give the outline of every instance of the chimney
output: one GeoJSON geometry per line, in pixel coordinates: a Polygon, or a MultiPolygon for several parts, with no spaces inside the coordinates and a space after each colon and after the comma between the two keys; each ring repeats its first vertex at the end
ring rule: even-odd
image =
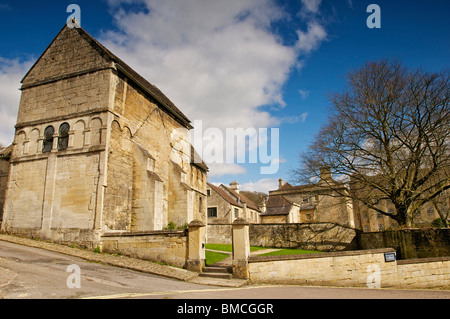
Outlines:
{"type": "Polygon", "coordinates": [[[259,209],[260,209],[262,213],[266,212],[266,202],[267,198],[264,198],[262,203],[259,205],[259,209]]]}
{"type": "Polygon", "coordinates": [[[330,181],[332,180],[332,176],[331,169],[330,167],[321,167],[320,170],[320,179],[324,181],[330,181]]]}
{"type": "Polygon", "coordinates": [[[279,182],[279,188],[281,188],[284,184],[283,178],[282,180],[280,177],[279,182]]]}
{"type": "Polygon", "coordinates": [[[238,193],[239,195],[239,185],[237,181],[236,180],[230,183],[230,189],[238,193]]]}

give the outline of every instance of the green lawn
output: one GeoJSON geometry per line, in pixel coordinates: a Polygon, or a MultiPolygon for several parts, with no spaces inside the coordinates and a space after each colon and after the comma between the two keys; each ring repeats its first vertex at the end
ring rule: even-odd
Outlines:
{"type": "Polygon", "coordinates": [[[228,257],[229,257],[229,254],[214,252],[206,250],[205,253],[205,262],[207,266],[223,260],[228,257]]]}
{"type": "MultiPolygon", "coordinates": [[[[298,249],[280,249],[280,250],[260,255],[261,256],[267,256],[288,255],[303,254],[322,253],[319,251],[306,250],[298,249]]],[[[219,251],[232,252],[232,245],[226,244],[206,244],[206,249],[219,250],[219,251]]],[[[250,249],[252,252],[265,249],[269,249],[271,247],[263,247],[251,246],[250,249]]],[[[227,257],[226,255],[225,257],[221,259],[223,259],[227,257]]],[[[218,254],[220,253],[216,253],[214,254],[218,254]]],[[[209,252],[212,253],[214,252],[209,252]]]]}
{"type": "MultiPolygon", "coordinates": [[[[206,244],[206,249],[218,250],[221,251],[232,252],[232,245],[230,244],[206,244]]],[[[266,247],[261,247],[251,246],[250,249],[251,252],[259,250],[266,249],[266,247]]]]}

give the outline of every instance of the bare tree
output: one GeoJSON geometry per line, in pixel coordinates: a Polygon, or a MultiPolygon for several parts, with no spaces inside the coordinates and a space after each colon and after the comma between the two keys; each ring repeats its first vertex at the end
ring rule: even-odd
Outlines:
{"type": "MultiPolygon", "coordinates": [[[[350,72],[347,76],[348,89],[342,93],[336,93],[331,96],[331,109],[328,121],[322,128],[307,151],[300,155],[300,166],[292,172],[296,180],[303,183],[320,177],[320,169],[326,167],[330,169],[335,177],[349,184],[351,190],[349,194],[340,194],[360,201],[368,207],[395,220],[401,225],[410,225],[415,211],[450,188],[450,111],[450,78],[448,70],[437,73],[425,72],[419,69],[412,70],[395,61],[385,60],[368,63],[358,70],[350,72]],[[386,211],[380,203],[384,200],[388,200],[395,206],[396,211],[386,211]]],[[[334,183],[321,183],[333,189],[334,183]]]]}

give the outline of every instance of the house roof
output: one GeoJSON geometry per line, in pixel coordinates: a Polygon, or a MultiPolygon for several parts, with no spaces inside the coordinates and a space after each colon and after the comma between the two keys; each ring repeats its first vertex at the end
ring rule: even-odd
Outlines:
{"type": "Polygon", "coordinates": [[[295,188],[287,182],[283,184],[279,189],[280,190],[287,190],[295,188]]]}
{"type": "Polygon", "coordinates": [[[270,195],[266,203],[266,211],[263,213],[261,213],[261,216],[285,215],[289,213],[291,209],[294,204],[288,200],[282,195],[270,195]]]}
{"type": "Polygon", "coordinates": [[[242,209],[243,205],[240,204],[226,192],[222,189],[221,188],[209,183],[206,184],[217,193],[225,200],[229,203],[235,206],[241,207],[242,209]]]}
{"type": "Polygon", "coordinates": [[[189,129],[193,128],[190,123],[192,122],[176,107],[174,103],[155,86],[149,82],[135,71],[123,61],[115,55],[99,42],[90,35],[82,28],[70,28],[66,25],[65,25],[44,52],[30,69],[21,81],[23,83],[33,68],[38,64],[40,60],[53,43],[58,36],[64,31],[71,32],[78,32],[80,36],[90,43],[90,45],[100,53],[104,57],[115,63],[115,66],[118,71],[122,73],[133,82],[140,87],[157,101],[163,109],[165,109],[168,113],[173,115],[179,122],[189,129]]]}
{"type": "Polygon", "coordinates": [[[230,194],[234,197],[236,201],[246,204],[248,208],[250,208],[254,210],[260,211],[258,205],[251,200],[244,194],[240,192],[239,193],[226,186],[222,184],[219,186],[222,187],[230,194]]]}
{"type": "Polygon", "coordinates": [[[310,184],[294,186],[288,183],[283,184],[279,189],[275,190],[269,191],[269,195],[291,194],[312,193],[320,194],[326,193],[335,189],[349,189],[344,183],[333,180],[328,182],[319,181],[318,183],[314,184],[310,184]],[[333,186],[329,185],[332,184],[333,186]]]}
{"type": "Polygon", "coordinates": [[[12,144],[0,150],[0,159],[9,160],[9,157],[10,159],[12,152],[13,146],[12,144]]]}
{"type": "Polygon", "coordinates": [[[196,166],[200,168],[202,170],[206,172],[210,170],[209,169],[206,163],[202,160],[201,156],[197,153],[193,145],[191,143],[191,164],[196,166]]]}

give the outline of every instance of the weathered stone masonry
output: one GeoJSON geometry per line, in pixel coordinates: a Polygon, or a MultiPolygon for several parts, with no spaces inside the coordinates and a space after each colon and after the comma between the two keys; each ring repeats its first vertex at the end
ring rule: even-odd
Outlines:
{"type": "Polygon", "coordinates": [[[190,121],[166,96],[80,28],[71,29],[65,26],[22,80],[22,90],[4,205],[2,231],[63,242],[74,242],[90,247],[98,245],[102,234],[119,231],[124,232],[162,230],[171,220],[180,226],[196,219],[206,223],[206,179],[207,167],[202,163],[193,163],[189,138],[190,121]]]}

